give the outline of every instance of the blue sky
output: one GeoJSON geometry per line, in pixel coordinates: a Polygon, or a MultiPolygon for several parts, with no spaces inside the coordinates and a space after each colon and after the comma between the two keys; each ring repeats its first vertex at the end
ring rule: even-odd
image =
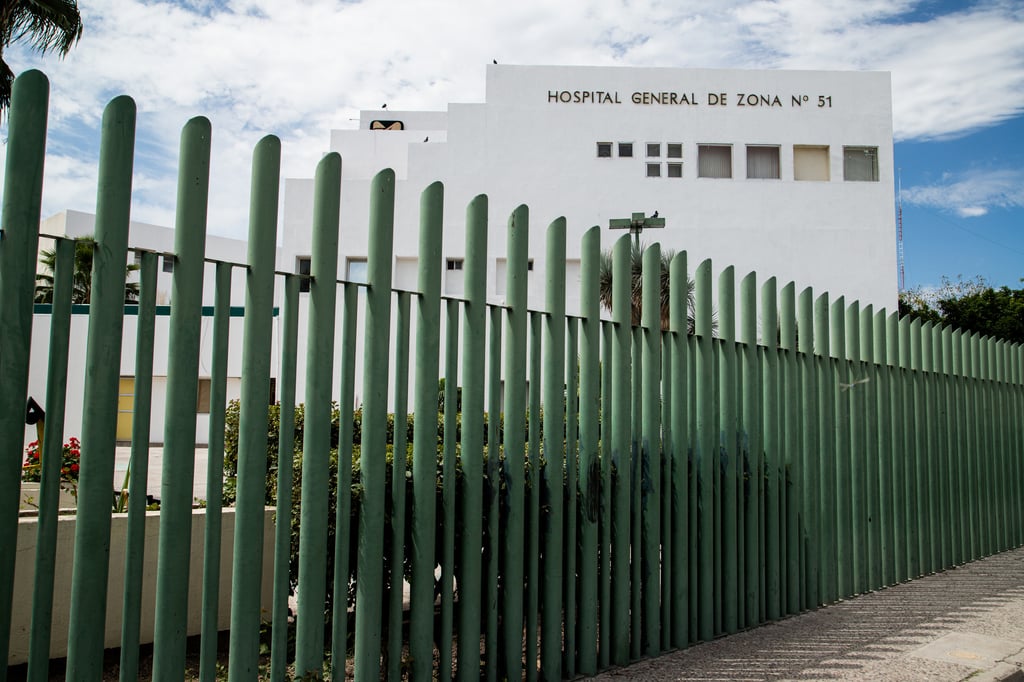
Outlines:
{"type": "Polygon", "coordinates": [[[276,133],[283,141],[283,177],[310,177],[333,128],[354,127],[358,110],[388,102],[395,109],[443,109],[448,102],[483,101],[485,65],[495,58],[503,63],[738,68],[877,70],[892,72],[896,164],[902,179],[906,286],[935,288],[943,277],[983,277],[992,284],[1019,287],[1024,276],[1024,4],[1018,0],[943,2],[932,0],[602,0],[520,0],[515,2],[444,0],[302,0],[82,0],[85,35],[67,58],[40,57],[16,45],[3,52],[15,72],[40,67],[51,79],[51,109],[44,197],[44,216],[68,208],[93,212],[99,120],[105,103],[116,94],[132,94],[139,108],[133,219],[171,226],[179,129],[194,115],[208,115],[214,127],[209,230],[214,234],[245,237],[251,150],[262,134],[276,133]]]}

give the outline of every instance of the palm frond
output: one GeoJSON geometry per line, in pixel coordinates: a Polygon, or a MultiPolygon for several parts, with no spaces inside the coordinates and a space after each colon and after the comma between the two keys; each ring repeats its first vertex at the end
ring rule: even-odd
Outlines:
{"type": "Polygon", "coordinates": [[[83,25],[76,1],[70,0],[15,0],[9,17],[4,17],[3,36],[5,46],[13,41],[26,40],[35,49],[44,54],[53,51],[65,56],[80,38],[83,31],[83,25]]]}

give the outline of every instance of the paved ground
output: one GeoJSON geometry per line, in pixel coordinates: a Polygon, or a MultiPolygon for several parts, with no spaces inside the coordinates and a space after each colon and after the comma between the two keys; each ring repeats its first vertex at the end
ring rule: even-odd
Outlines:
{"type": "MultiPolygon", "coordinates": [[[[161,497],[160,489],[161,485],[163,460],[163,448],[159,446],[151,446],[149,452],[149,465],[147,487],[147,493],[157,498],[161,497]]],[[[195,472],[193,480],[193,497],[206,500],[207,496],[206,492],[207,482],[207,450],[204,446],[195,448],[195,472]]],[[[114,486],[115,490],[122,487],[130,458],[131,448],[126,446],[117,446],[115,455],[114,486]]]]}
{"type": "Polygon", "coordinates": [[[887,680],[913,682],[1024,679],[1024,548],[1019,548],[954,569],[731,636],[599,675],[596,680],[887,680]]]}

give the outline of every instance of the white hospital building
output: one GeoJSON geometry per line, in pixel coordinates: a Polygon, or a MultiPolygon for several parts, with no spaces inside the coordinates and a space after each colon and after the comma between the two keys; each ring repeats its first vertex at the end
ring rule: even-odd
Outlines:
{"type": "MultiPolygon", "coordinates": [[[[489,196],[488,298],[495,302],[504,298],[506,222],[516,205],[527,204],[530,210],[530,253],[539,286],[530,287],[532,305],[541,306],[545,234],[549,222],[563,215],[568,225],[567,276],[570,300],[575,298],[581,234],[595,225],[603,228],[603,249],[624,233],[608,229],[610,220],[658,212],[666,228],[644,232],[641,240],[688,252],[691,271],[702,260],[712,258],[715,271],[733,264],[739,278],[749,272],[825,292],[895,311],[897,288],[891,89],[889,73],[487,65],[484,103],[451,103],[442,111],[402,111],[392,107],[361,112],[359,129],[330,131],[329,149],[343,156],[339,277],[356,281],[365,275],[370,180],[387,166],[397,173],[394,278],[396,288],[416,288],[419,194],[438,179],[445,185],[444,292],[461,293],[465,207],[478,193],[489,196]]],[[[312,240],[313,180],[286,179],[279,236],[278,270],[300,272],[308,267],[312,240]]],[[[152,439],[162,441],[167,344],[158,341],[153,398],[152,439]]],[[[129,245],[168,252],[174,242],[169,228],[132,223],[129,245]]],[[[92,234],[94,216],[68,211],[43,222],[44,233],[92,234]]],[[[208,237],[208,256],[244,259],[244,242],[208,237]]],[[[121,385],[134,376],[134,322],[126,316],[121,385]]],[[[45,395],[45,358],[33,358],[29,393],[45,395]]],[[[228,382],[229,397],[239,394],[241,353],[233,353],[228,382]]],[[[305,339],[300,337],[297,397],[303,401],[305,339]]],[[[66,434],[80,434],[80,410],[69,404],[66,434]]],[[[160,275],[158,303],[170,303],[170,274],[160,275]]],[[[209,367],[209,317],[204,317],[202,368],[209,367]]],[[[36,314],[35,339],[47,338],[48,315],[36,314]]],[[[85,344],[72,344],[71,365],[83,368],[85,344]]],[[[231,305],[243,306],[241,273],[236,273],[231,305]]],[[[71,375],[68,396],[81,395],[81,378],[71,375]]],[[[231,344],[241,344],[241,320],[232,323],[231,344]]],[[[204,303],[212,302],[212,270],[208,267],[204,303]]],[[[200,423],[197,437],[204,443],[207,435],[200,423]]]]}

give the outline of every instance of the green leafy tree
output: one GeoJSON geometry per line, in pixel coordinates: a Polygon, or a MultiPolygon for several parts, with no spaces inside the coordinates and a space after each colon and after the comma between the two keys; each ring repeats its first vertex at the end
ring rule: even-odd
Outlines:
{"type": "MultiPolygon", "coordinates": [[[[642,317],[642,276],[643,256],[646,246],[634,242],[631,248],[631,275],[630,292],[632,325],[639,325],[642,317]]],[[[662,329],[667,330],[669,326],[671,285],[670,280],[670,265],[675,254],[675,250],[665,250],[661,252],[660,293],[660,316],[662,329]]],[[[612,251],[604,251],[601,255],[599,274],[599,296],[601,304],[610,312],[612,308],[612,251]]],[[[687,332],[693,335],[695,328],[695,296],[694,281],[688,278],[686,282],[687,312],[687,332]]]]}
{"type": "MultiPolygon", "coordinates": [[[[91,302],[91,294],[93,255],[97,244],[93,237],[83,237],[76,240],[74,261],[72,303],[87,304],[91,302]]],[[[53,303],[54,272],[56,253],[55,249],[45,249],[40,252],[40,263],[46,271],[36,275],[35,303],[53,303]]],[[[133,303],[138,301],[139,285],[135,282],[125,282],[125,303],[133,303]]],[[[126,267],[126,278],[139,267],[129,263],[126,267]]]]}
{"type": "Polygon", "coordinates": [[[0,113],[9,107],[14,76],[13,71],[3,58],[3,50],[14,42],[23,40],[41,53],[56,52],[63,58],[81,37],[83,26],[76,1],[70,0],[0,0],[0,113]]]}
{"type": "Polygon", "coordinates": [[[958,278],[956,282],[943,277],[943,285],[937,291],[929,292],[919,288],[901,293],[899,303],[901,317],[907,316],[921,320],[1011,341],[1024,343],[1024,289],[1014,289],[1004,286],[997,289],[988,285],[982,277],[969,280],[958,278]]]}

